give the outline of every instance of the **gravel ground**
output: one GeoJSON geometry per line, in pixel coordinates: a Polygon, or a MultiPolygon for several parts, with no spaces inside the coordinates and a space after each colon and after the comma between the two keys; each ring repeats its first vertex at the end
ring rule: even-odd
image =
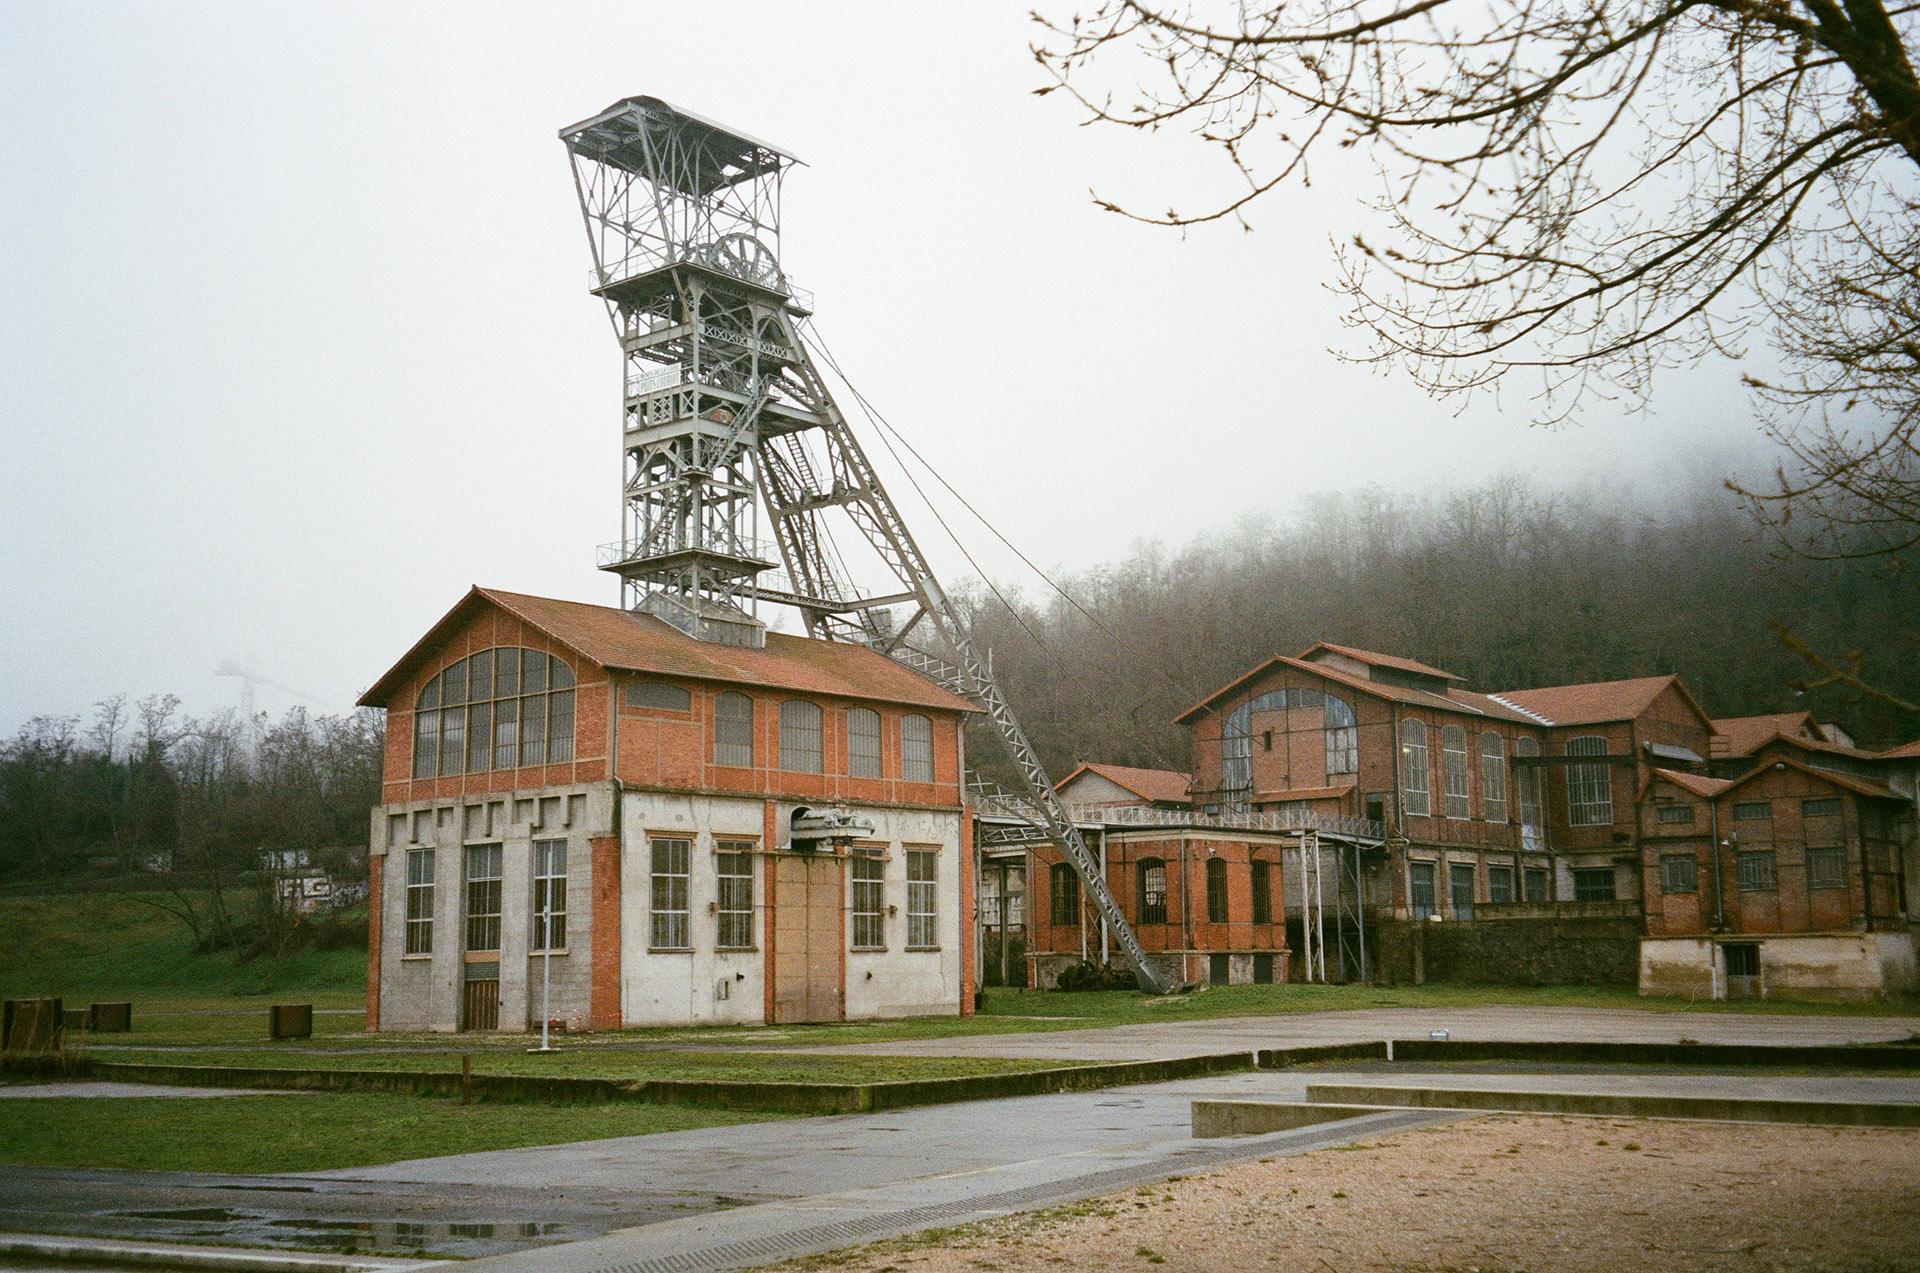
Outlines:
{"type": "Polygon", "coordinates": [[[789,1263],[783,1269],[832,1267],[881,1273],[1057,1272],[1062,1269],[1272,1270],[1307,1273],[1613,1273],[1824,1271],[1867,1273],[1920,1268],[1920,1130],[1835,1129],[1614,1119],[1485,1116],[1351,1147],[1250,1164],[1065,1207],[789,1263]]]}

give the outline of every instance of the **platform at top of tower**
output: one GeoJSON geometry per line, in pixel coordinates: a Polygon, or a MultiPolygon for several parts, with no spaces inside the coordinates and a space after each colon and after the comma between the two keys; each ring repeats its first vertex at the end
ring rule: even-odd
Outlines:
{"type": "Polygon", "coordinates": [[[774,174],[785,164],[800,162],[792,153],[652,96],[635,96],[619,101],[593,117],[562,129],[559,135],[572,151],[592,160],[628,171],[681,193],[698,198],[757,177],[774,174]],[[676,135],[699,158],[691,168],[675,163],[660,171],[649,156],[643,133],[658,143],[676,135]]]}

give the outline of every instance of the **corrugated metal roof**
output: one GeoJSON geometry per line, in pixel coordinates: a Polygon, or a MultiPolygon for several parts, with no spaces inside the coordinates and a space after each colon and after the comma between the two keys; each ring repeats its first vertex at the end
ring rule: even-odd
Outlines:
{"type": "Polygon", "coordinates": [[[475,587],[360,700],[362,705],[384,707],[396,687],[480,606],[490,603],[518,617],[593,662],[608,668],[698,680],[786,689],[832,696],[920,706],[937,710],[969,712],[977,709],[885,656],[857,645],[769,633],[764,651],[697,641],[657,617],[601,606],[475,587]]]}

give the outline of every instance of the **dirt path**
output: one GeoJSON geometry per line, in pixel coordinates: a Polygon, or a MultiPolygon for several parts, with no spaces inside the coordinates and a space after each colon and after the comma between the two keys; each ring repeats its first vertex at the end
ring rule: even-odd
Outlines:
{"type": "Polygon", "coordinates": [[[1117,1269],[1313,1273],[1543,1273],[1822,1270],[1869,1273],[1920,1266],[1920,1130],[1831,1129],[1635,1120],[1489,1116],[1353,1147],[1231,1168],[1124,1194],[937,1235],[889,1242],[779,1267],[864,1269],[876,1273],[963,1273],[1117,1269]]]}

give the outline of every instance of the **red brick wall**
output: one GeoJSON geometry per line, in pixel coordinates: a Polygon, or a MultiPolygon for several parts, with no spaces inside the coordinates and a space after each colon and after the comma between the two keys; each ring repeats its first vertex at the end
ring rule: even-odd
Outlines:
{"type": "Polygon", "coordinates": [[[618,1029],[623,1024],[621,1008],[622,935],[621,926],[621,864],[620,843],[617,837],[592,838],[592,940],[589,1006],[589,1028],[597,1030],[618,1029]]]}
{"type": "Polygon", "coordinates": [[[372,855],[369,860],[369,938],[366,1010],[366,1032],[377,1032],[380,1027],[380,995],[382,962],[384,877],[385,855],[372,855]]]}
{"type": "MultiPolygon", "coordinates": [[[[1194,837],[1185,841],[1186,881],[1181,878],[1182,837],[1178,835],[1108,840],[1107,883],[1145,950],[1162,951],[1186,949],[1183,904],[1191,896],[1193,949],[1204,951],[1277,951],[1286,948],[1283,873],[1293,870],[1275,843],[1230,838],[1194,837]],[[1156,857],[1165,863],[1167,876],[1167,922],[1147,925],[1139,921],[1139,860],[1156,857]],[[1226,862],[1228,917],[1225,923],[1209,923],[1206,907],[1206,863],[1211,857],[1226,862]],[[1253,924],[1250,862],[1255,856],[1270,863],[1271,924],[1253,924]]],[[[1065,862],[1065,856],[1051,846],[1038,846],[1032,853],[1028,884],[1029,950],[1036,954],[1079,953],[1081,938],[1079,925],[1052,925],[1052,867],[1065,862]]],[[[1097,918],[1089,918],[1090,933],[1097,933],[1097,918]]],[[[1089,939],[1089,950],[1097,950],[1097,935],[1089,939]]]]}

